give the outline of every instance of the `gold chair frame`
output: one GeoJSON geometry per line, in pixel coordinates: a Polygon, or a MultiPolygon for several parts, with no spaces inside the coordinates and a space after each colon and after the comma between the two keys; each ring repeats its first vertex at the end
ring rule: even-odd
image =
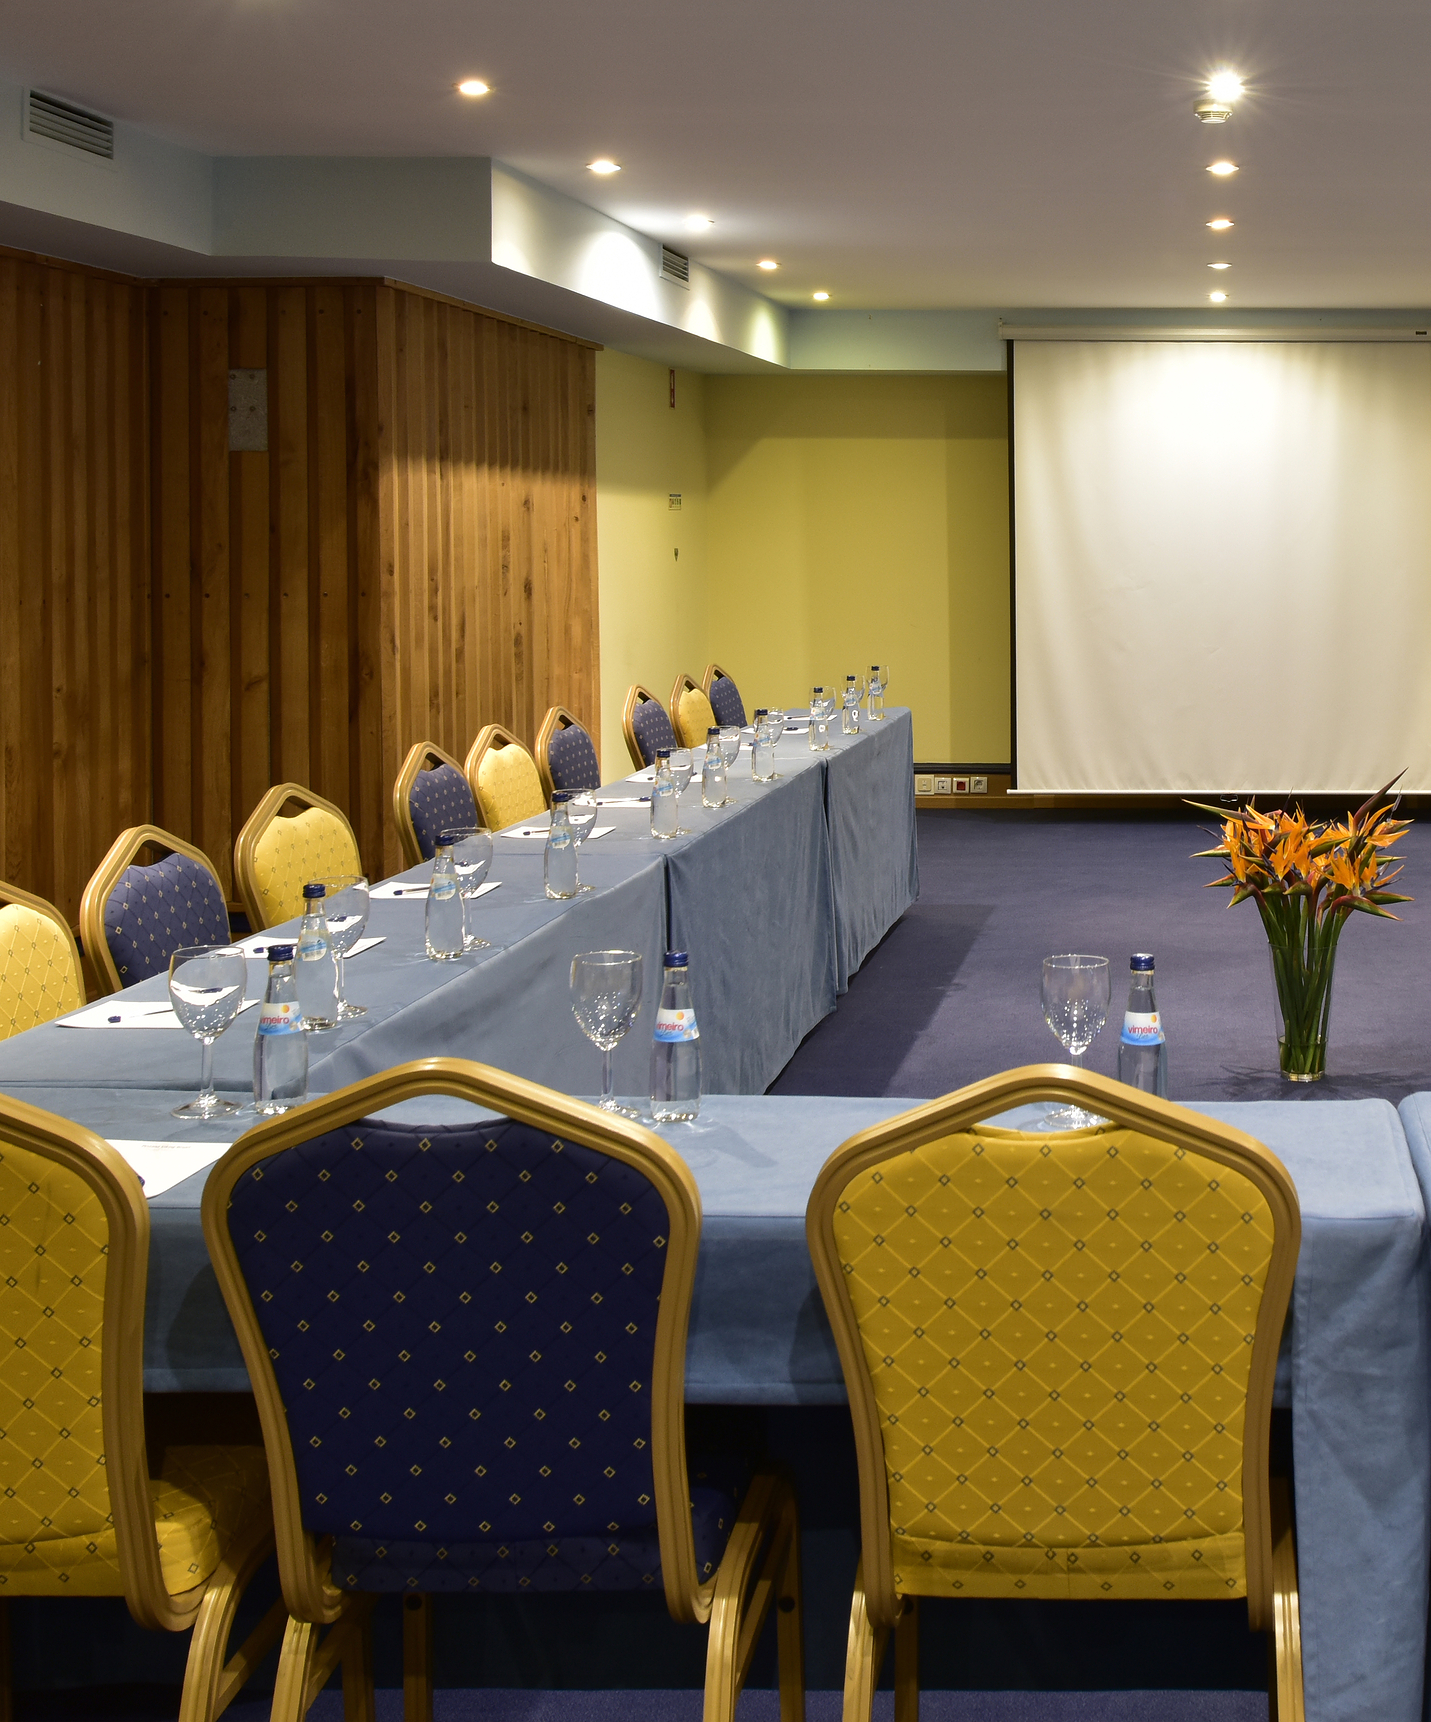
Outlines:
{"type": "MultiPolygon", "coordinates": [[[[481,819],[486,824],[478,788],[478,774],[482,760],[490,749],[515,745],[531,756],[531,752],[516,734],[499,723],[490,723],[481,729],[468,752],[463,768],[481,819]]],[[[539,781],[546,784],[536,759],[539,781]]]]}
{"type": "Polygon", "coordinates": [[[264,918],[261,895],[254,869],[254,852],[260,839],[272,822],[290,801],[298,802],[305,808],[317,808],[334,816],[348,829],[356,853],[361,853],[350,821],[339,807],[300,784],[288,782],[273,786],[265,793],[238,834],[234,851],[234,871],[235,881],[252,933],[260,932],[270,924],[264,918]]]}
{"type": "Polygon", "coordinates": [[[109,897],[122,875],[144,848],[151,845],[181,854],[200,864],[212,875],[227,906],[227,895],[210,858],[200,849],[162,828],[147,824],[126,829],[120,833],[86,885],[80,905],[80,933],[83,944],[107,993],[121,991],[124,985],[109,947],[104,926],[104,909],[109,897]]]}
{"type": "Polygon", "coordinates": [[[653,691],[638,682],[630,685],[623,707],[621,720],[623,736],[635,769],[642,770],[646,768],[639,743],[636,737],[632,720],[638,705],[648,700],[660,703],[653,691]]]}
{"type": "MultiPolygon", "coordinates": [[[[85,1002],[86,988],[80,951],[72,929],[56,905],[41,897],[0,880],[0,906],[11,904],[30,909],[54,922],[62,932],[72,960],[82,1003],[85,1002]]],[[[109,990],[117,990],[117,985],[109,990]]]]}
{"type": "MultiPolygon", "coordinates": [[[[337,1589],[330,1581],[329,1549],[304,1530],[291,1442],[267,1347],[224,1221],[236,1180],[255,1164],[297,1143],[410,1099],[434,1095],[453,1096],[556,1135],[572,1134],[644,1173],[665,1200],[670,1225],[653,1356],[651,1461],[668,1612],[681,1624],[709,1624],[705,1722],[734,1722],[735,1707],[765,1621],[776,1601],[783,1722],[803,1722],[803,1663],[797,1515],[793,1489],[783,1474],[763,1470],[751,1483],[716,1576],[702,1583],[697,1572],[687,1477],[684,1418],[684,1364],[702,1215],[698,1187],[684,1161],[658,1137],[637,1125],[521,1078],[470,1061],[431,1057],[401,1065],[288,1112],[247,1132],[211,1171],[203,1192],[202,1219],[208,1250],[250,1374],[269,1457],[279,1571],[290,1618],[275,1689],[273,1722],[298,1722],[340,1661],[344,1666],[345,1714],[370,1718],[372,1681],[367,1625],[372,1596],[337,1589]],[[368,1698],[349,1709],[349,1683],[364,1683],[368,1698]]],[[[430,1613],[426,1601],[403,1610],[405,1722],[429,1722],[431,1714],[430,1613]]]]}
{"type": "MultiPolygon", "coordinates": [[[[214,1722],[237,1694],[279,1636],[284,1616],[282,1600],[275,1602],[231,1658],[225,1655],[237,1609],[247,1586],[274,1547],[271,1522],[267,1517],[225,1553],[208,1580],[174,1596],[164,1586],[150,1493],[143,1409],[143,1340],[151,1218],[138,1177],[109,1143],[83,1127],[10,1096],[0,1097],[0,1139],[37,1154],[79,1177],[94,1193],[103,1208],[108,1235],[103,1309],[102,1418],[106,1480],[125,1597],[131,1615],[142,1628],[175,1632],[193,1628],[178,1722],[214,1722]]],[[[9,1631],[7,1615],[3,1635],[5,1659],[0,1675],[0,1699],[10,1715],[9,1631]]]]}
{"type": "Polygon", "coordinates": [[[404,869],[421,864],[423,858],[411,815],[408,796],[416,779],[429,760],[450,766],[465,777],[463,766],[434,742],[418,741],[408,752],[394,784],[392,795],[392,811],[402,851],[404,869]]]}
{"type": "Polygon", "coordinates": [[[551,775],[548,754],[549,743],[557,730],[573,726],[582,728],[592,739],[593,747],[597,747],[597,741],[586,724],[567,708],[561,705],[553,705],[548,710],[537,733],[534,753],[537,767],[544,793],[549,805],[555,788],[551,775]]]}
{"type": "Polygon", "coordinates": [[[851,1609],[844,1710],[846,1722],[868,1717],[890,1635],[895,1637],[895,1722],[916,1722],[918,1711],[918,1597],[900,1595],[895,1589],[884,1449],[873,1386],[833,1229],[837,1203],[850,1180],[889,1159],[987,1120],[994,1114],[1034,1101],[1072,1102],[1119,1125],[1139,1130],[1233,1168],[1254,1184],[1269,1205],[1275,1237],[1259,1311],[1247,1388],[1242,1467],[1243,1511],[1249,1629],[1272,1632],[1275,1663],[1270,1722],[1304,1722],[1295,1540],[1286,1486],[1269,1477],[1269,1437],[1276,1364],[1300,1246],[1300,1210],[1292,1178],[1271,1150],[1233,1127],[1094,1074],[1061,1065],[1034,1065],[1003,1072],[858,1133],[835,1150],[818,1174],[807,1205],[806,1232],[815,1272],[842,1364],[853,1422],[860,1481],[861,1556],[851,1609]]]}

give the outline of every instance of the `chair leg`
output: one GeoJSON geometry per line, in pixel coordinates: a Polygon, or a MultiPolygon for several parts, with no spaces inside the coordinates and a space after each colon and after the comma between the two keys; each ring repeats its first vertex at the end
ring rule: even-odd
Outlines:
{"type": "Polygon", "coordinates": [[[799,1528],[795,1499],[792,1491],[782,1511],[789,1515],[787,1553],[783,1569],[778,1576],[777,1626],[777,1659],[781,1722],[805,1722],[805,1679],[803,1601],[799,1528]]]}
{"type": "Polygon", "coordinates": [[[282,1645],[271,1713],[271,1722],[301,1722],[338,1665],[342,1666],[345,1722],[374,1722],[370,1621],[373,1597],[356,1593],[346,1602],[337,1621],[327,1628],[289,1618],[282,1645]]]}
{"type": "Polygon", "coordinates": [[[0,1598],[0,1722],[12,1722],[13,1712],[10,1624],[8,1610],[8,1600],[0,1598]]]}
{"type": "Polygon", "coordinates": [[[780,1683],[782,1722],[803,1722],[803,1652],[792,1667],[787,1647],[797,1645],[804,1630],[798,1592],[798,1550],[794,1553],[796,1589],[784,1588],[798,1536],[798,1519],[792,1486],[787,1478],[773,1471],[760,1471],[752,1482],[741,1507],[718,1572],[710,1616],[703,1722],[734,1722],[736,1704],[747,1677],[759,1637],[773,1605],[788,1596],[792,1607],[776,1611],[779,1622],[790,1621],[783,1632],[777,1628],[781,1667],[780,1683]]]}
{"type": "Polygon", "coordinates": [[[429,1595],[411,1594],[404,1597],[403,1630],[403,1674],[404,1722],[432,1722],[433,1709],[432,1668],[432,1603],[429,1595]]]}
{"type": "Polygon", "coordinates": [[[216,1722],[283,1631],[288,1616],[281,1599],[276,1601],[238,1650],[226,1660],[229,1640],[238,1606],[250,1582],[274,1546],[271,1526],[267,1524],[245,1544],[230,1550],[211,1577],[192,1630],[178,1722],[216,1722]]]}
{"type": "Polygon", "coordinates": [[[887,1648],[888,1630],[874,1627],[868,1613],[861,1562],[856,1574],[850,1617],[842,1722],[872,1722],[873,1697],[887,1648]]]}
{"type": "Polygon", "coordinates": [[[906,1596],[895,1633],[894,1722],[919,1722],[919,1607],[917,1598],[906,1596]]]}
{"type": "Polygon", "coordinates": [[[1273,1679],[1271,1685],[1268,1722],[1305,1722],[1302,1658],[1300,1636],[1299,1588],[1291,1495],[1284,1478],[1271,1479],[1273,1614],[1273,1679]]]}

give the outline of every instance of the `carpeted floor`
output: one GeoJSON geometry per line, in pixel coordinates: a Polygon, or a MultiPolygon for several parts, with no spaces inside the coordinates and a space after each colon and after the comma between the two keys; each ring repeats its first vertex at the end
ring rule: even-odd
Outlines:
{"type": "Polygon", "coordinates": [[[1414,826],[1403,844],[1406,890],[1420,901],[1403,906],[1401,924],[1355,914],[1343,934],[1338,954],[1327,1078],[1317,1085],[1290,1085],[1277,1076],[1274,998],[1265,938],[1254,903],[1227,909],[1228,893],[1201,888],[1220,871],[1215,862],[1188,859],[1210,842],[1191,819],[1089,817],[1031,811],[918,814],[921,897],[868,959],[836,1011],[809,1035],[770,1092],[932,1097],[1007,1067],[1065,1056],[1042,1020],[1038,992],[1044,955],[1078,950],[1110,956],[1114,975],[1109,1023],[1087,1054],[1087,1067],[1114,1076],[1129,954],[1150,949],[1157,958],[1157,994],[1169,1041],[1170,1097],[1176,1100],[1401,1098],[1431,1085],[1431,1035],[1424,1001],[1431,960],[1431,830],[1414,826]]]}

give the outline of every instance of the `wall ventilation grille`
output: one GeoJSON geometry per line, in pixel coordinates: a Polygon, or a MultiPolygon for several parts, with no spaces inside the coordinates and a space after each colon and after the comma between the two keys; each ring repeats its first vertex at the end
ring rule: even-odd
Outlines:
{"type": "Polygon", "coordinates": [[[690,267],[690,258],[662,244],[660,277],[683,287],[689,287],[690,267]]]}
{"type": "Polygon", "coordinates": [[[114,126],[112,121],[37,90],[29,90],[27,107],[27,128],[30,135],[67,146],[107,160],[114,158],[114,126]]]}

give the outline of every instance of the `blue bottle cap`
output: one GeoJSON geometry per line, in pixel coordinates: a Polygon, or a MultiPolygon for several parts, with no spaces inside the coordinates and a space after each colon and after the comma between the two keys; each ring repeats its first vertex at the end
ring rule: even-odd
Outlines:
{"type": "Polygon", "coordinates": [[[708,729],[708,737],[714,737],[719,738],[721,732],[719,726],[710,726],[708,729]]]}
{"type": "Polygon", "coordinates": [[[268,959],[271,963],[292,962],[294,954],[294,946],[290,944],[276,944],[268,946],[268,959]]]}
{"type": "Polygon", "coordinates": [[[574,792],[565,790],[557,790],[553,792],[552,799],[553,805],[560,803],[566,803],[571,799],[574,792]]]}
{"type": "Polygon", "coordinates": [[[688,967],[688,954],[683,951],[668,951],[665,956],[665,966],[669,968],[676,967],[688,967]]]}
{"type": "Polygon", "coordinates": [[[661,748],[657,750],[657,759],[665,759],[670,757],[673,750],[669,748],[661,748]]]}
{"type": "Polygon", "coordinates": [[[1132,955],[1130,959],[1130,969],[1135,972],[1148,971],[1154,971],[1155,967],[1154,956],[1150,953],[1138,953],[1132,955]]]}
{"type": "Polygon", "coordinates": [[[303,886],[303,896],[305,900],[325,898],[326,893],[326,887],[324,883],[315,881],[310,881],[303,886]]]}

